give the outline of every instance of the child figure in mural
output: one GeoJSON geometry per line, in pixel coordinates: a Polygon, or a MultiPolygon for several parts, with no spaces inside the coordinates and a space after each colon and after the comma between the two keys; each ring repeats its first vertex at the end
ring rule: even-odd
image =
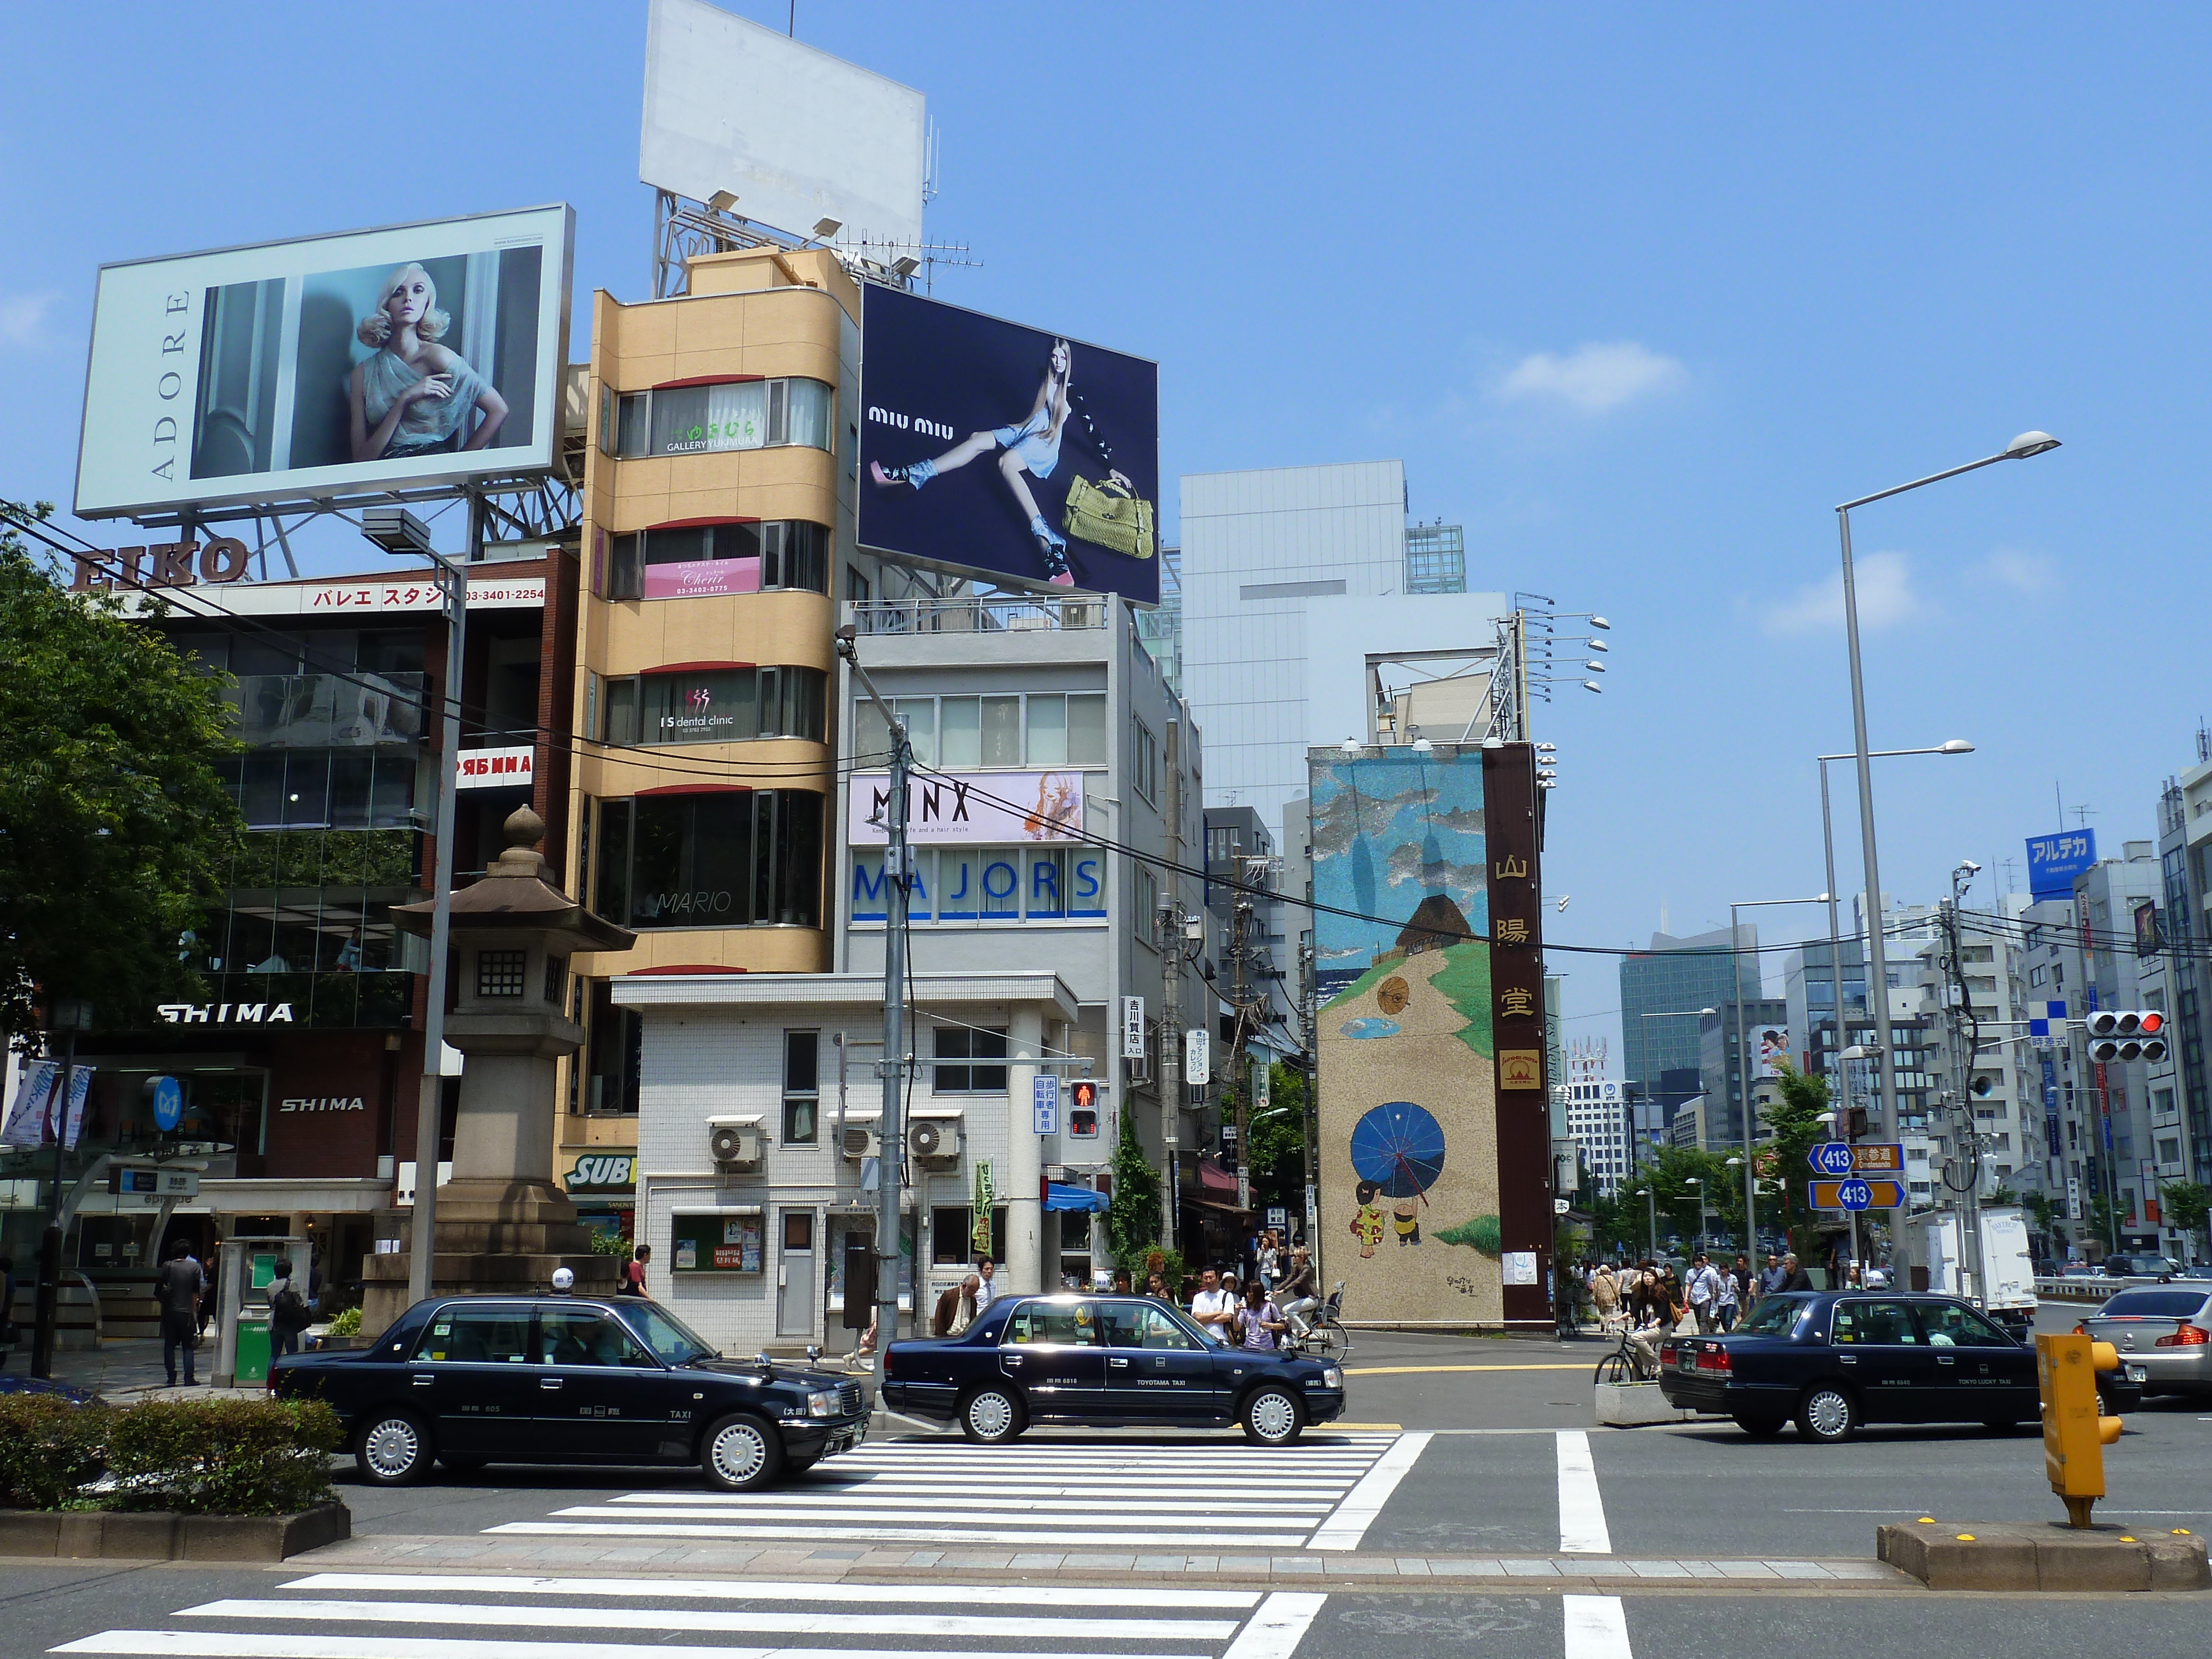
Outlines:
{"type": "Polygon", "coordinates": [[[1393,1225],[1400,1247],[1418,1246],[1422,1243],[1418,1218],[1418,1196],[1410,1196],[1398,1200],[1392,1212],[1393,1225]]]}
{"type": "Polygon", "coordinates": [[[1379,1190],[1376,1182],[1362,1180],[1356,1188],[1357,1211],[1348,1227],[1360,1243],[1360,1255],[1364,1258],[1372,1257],[1382,1236],[1384,1225],[1384,1211],[1374,1201],[1379,1190]]]}

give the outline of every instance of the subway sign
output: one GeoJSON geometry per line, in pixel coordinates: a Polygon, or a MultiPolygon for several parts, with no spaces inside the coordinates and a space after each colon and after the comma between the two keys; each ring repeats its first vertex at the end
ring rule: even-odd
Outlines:
{"type": "Polygon", "coordinates": [[[630,1191],[634,1188],[635,1157],[632,1154],[605,1153],[580,1156],[564,1179],[568,1192],[630,1191]]]}

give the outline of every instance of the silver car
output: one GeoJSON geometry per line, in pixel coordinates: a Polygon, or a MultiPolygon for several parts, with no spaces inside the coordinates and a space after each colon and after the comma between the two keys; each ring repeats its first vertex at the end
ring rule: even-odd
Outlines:
{"type": "Polygon", "coordinates": [[[2178,1282],[2168,1285],[2143,1285],[2118,1291],[2081,1322],[2081,1328],[2094,1339],[2112,1343],[2118,1354],[2124,1376],[2148,1394],[2212,1391],[2212,1284],[2178,1282]]]}

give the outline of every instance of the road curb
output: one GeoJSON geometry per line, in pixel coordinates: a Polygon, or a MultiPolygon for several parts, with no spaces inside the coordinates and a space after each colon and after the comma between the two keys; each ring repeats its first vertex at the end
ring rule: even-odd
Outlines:
{"type": "Polygon", "coordinates": [[[2113,1523],[2078,1529],[2059,1523],[1919,1522],[1885,1524],[1877,1529],[1877,1557],[1936,1590],[2130,1592],[2212,1589],[2212,1565],[2203,1539],[2183,1531],[2138,1531],[2113,1523]]]}

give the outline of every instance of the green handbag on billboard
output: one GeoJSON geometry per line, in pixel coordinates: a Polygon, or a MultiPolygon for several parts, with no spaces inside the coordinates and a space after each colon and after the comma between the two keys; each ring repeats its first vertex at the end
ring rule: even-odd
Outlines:
{"type": "Polygon", "coordinates": [[[1132,557],[1152,558],[1157,550],[1154,503],[1139,497],[1115,478],[1097,485],[1077,474],[1071,480],[1066,503],[1063,527],[1067,534],[1132,557]]]}

